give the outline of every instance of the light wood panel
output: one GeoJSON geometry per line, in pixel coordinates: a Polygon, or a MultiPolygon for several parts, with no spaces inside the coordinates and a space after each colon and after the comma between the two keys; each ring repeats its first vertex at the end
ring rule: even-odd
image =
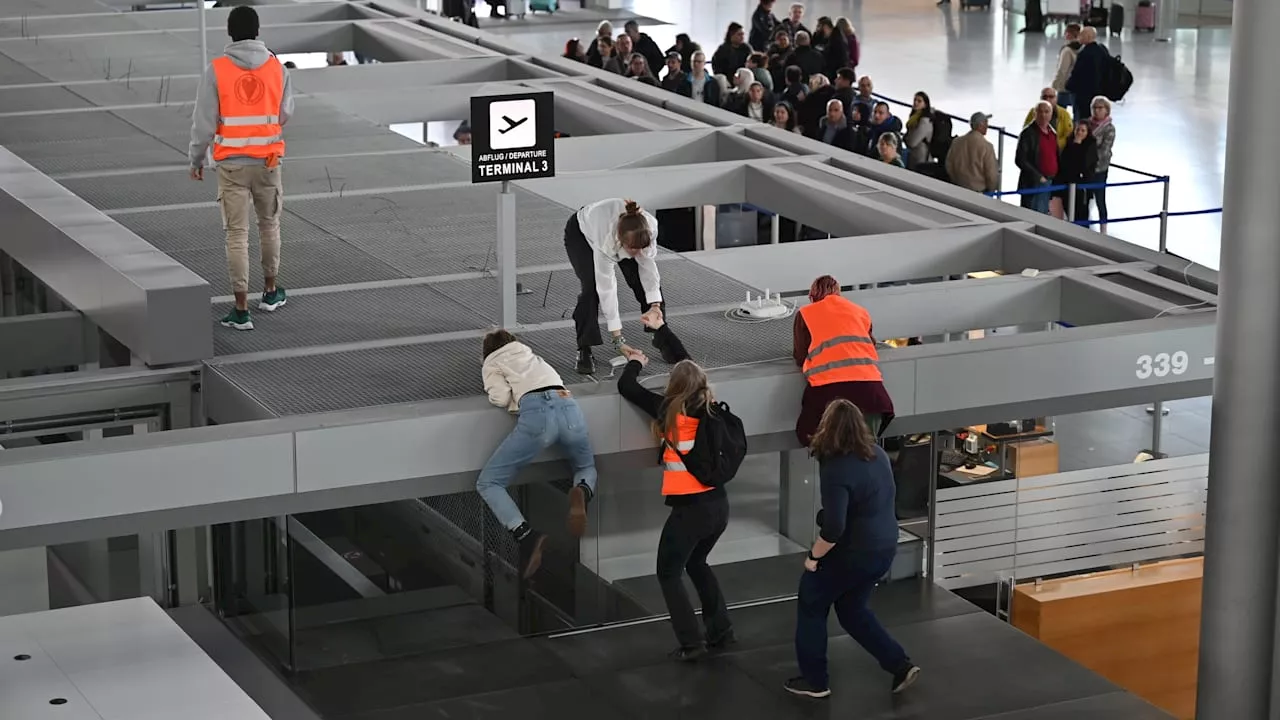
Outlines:
{"type": "Polygon", "coordinates": [[[1201,558],[1156,563],[1135,570],[1124,569],[1016,587],[1013,598],[1012,624],[1067,656],[1178,717],[1190,720],[1194,715],[1203,563],[1201,558]]]}

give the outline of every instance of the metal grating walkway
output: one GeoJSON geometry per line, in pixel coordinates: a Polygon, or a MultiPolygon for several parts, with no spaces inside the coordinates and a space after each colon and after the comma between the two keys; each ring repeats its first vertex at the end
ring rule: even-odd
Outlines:
{"type": "MultiPolygon", "coordinates": [[[[476,339],[441,341],[309,356],[230,363],[214,363],[213,368],[276,415],[294,415],[438,399],[473,396],[483,393],[479,363],[480,341],[476,339]]],[[[710,369],[780,359],[790,355],[792,324],[790,319],[751,325],[734,324],[717,313],[672,318],[672,325],[697,361],[710,369]]],[[[553,364],[569,385],[585,380],[574,372],[575,346],[572,327],[523,333],[522,339],[553,364]]],[[[663,373],[669,370],[657,357],[650,364],[647,374],[663,373]]],[[[608,372],[603,348],[596,353],[604,374],[608,372]]],[[[636,344],[649,352],[656,352],[637,335],[636,344]]]]}

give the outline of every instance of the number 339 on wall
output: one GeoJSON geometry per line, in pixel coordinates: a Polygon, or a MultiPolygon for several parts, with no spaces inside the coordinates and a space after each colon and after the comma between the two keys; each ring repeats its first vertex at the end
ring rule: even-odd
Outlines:
{"type": "Polygon", "coordinates": [[[1136,377],[1143,380],[1153,377],[1162,378],[1171,374],[1180,375],[1186,372],[1189,366],[1189,355],[1184,351],[1177,351],[1173,353],[1159,353],[1153,356],[1144,354],[1136,359],[1136,377]]]}

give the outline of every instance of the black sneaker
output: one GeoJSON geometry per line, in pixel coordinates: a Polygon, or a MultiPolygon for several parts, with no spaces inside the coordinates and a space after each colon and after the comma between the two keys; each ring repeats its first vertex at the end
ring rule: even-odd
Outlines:
{"type": "Polygon", "coordinates": [[[575,537],[582,537],[585,533],[587,525],[587,515],[588,489],[583,485],[579,484],[574,486],[569,492],[568,498],[569,502],[568,528],[571,535],[575,537]]]}
{"type": "Polygon", "coordinates": [[[694,662],[706,656],[707,652],[706,648],[701,645],[691,647],[679,647],[668,654],[671,659],[682,662],[694,662]]]}
{"type": "Polygon", "coordinates": [[[591,348],[580,348],[578,352],[577,364],[576,369],[579,374],[590,375],[596,373],[596,367],[591,348]]]}
{"type": "Polygon", "coordinates": [[[523,579],[529,579],[537,572],[541,564],[543,551],[547,536],[536,530],[530,530],[519,543],[520,572],[523,579]]]}
{"type": "Polygon", "coordinates": [[[920,672],[920,668],[912,664],[907,666],[906,668],[894,674],[892,685],[892,693],[897,694],[902,692],[911,686],[917,679],[920,672]]]}
{"type": "Polygon", "coordinates": [[[737,644],[735,632],[731,629],[715,639],[708,639],[706,644],[709,651],[716,652],[725,650],[737,644]]]}
{"type": "Polygon", "coordinates": [[[815,698],[825,698],[831,695],[830,687],[817,688],[812,685],[802,677],[797,677],[789,680],[784,684],[784,689],[788,692],[794,695],[815,698]]]}

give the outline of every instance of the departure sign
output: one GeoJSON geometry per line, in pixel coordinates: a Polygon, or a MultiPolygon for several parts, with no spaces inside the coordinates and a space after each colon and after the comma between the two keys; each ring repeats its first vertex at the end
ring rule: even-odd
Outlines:
{"type": "Polygon", "coordinates": [[[554,141],[555,137],[553,92],[536,92],[494,96],[471,97],[472,159],[472,182],[481,183],[551,177],[555,175],[554,141]]]}

